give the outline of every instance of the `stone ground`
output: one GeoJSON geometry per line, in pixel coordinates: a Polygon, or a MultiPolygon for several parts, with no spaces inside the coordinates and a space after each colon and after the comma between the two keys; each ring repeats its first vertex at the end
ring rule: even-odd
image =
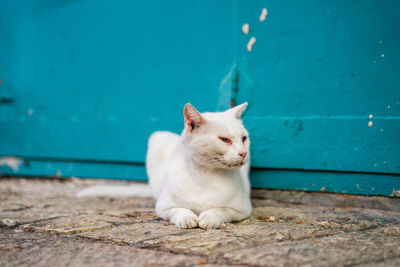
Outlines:
{"type": "Polygon", "coordinates": [[[253,190],[253,212],[250,219],[241,222],[224,224],[221,229],[206,231],[201,229],[179,230],[167,222],[160,220],[154,212],[154,201],[149,198],[76,198],[74,193],[93,184],[124,184],[128,182],[99,180],[10,178],[0,178],[0,266],[188,266],[197,265],[220,266],[236,265],[243,266],[337,266],[350,265],[373,266],[400,266],[400,198],[346,196],[323,193],[306,193],[286,191],[253,190]],[[272,216],[276,218],[274,222],[267,220],[272,216]]]}

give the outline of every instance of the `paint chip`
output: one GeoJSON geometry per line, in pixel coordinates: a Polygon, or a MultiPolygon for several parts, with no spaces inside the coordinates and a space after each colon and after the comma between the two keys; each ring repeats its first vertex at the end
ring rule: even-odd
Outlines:
{"type": "Polygon", "coordinates": [[[260,19],[260,22],[263,22],[265,20],[268,13],[267,9],[265,8],[263,8],[259,19],[260,19]]]}
{"type": "Polygon", "coordinates": [[[387,109],[391,109],[391,106],[389,105],[388,104],[387,109]]]}
{"type": "Polygon", "coordinates": [[[371,120],[373,118],[373,114],[370,114],[369,117],[371,120]]]}
{"type": "Polygon", "coordinates": [[[244,24],[243,24],[242,28],[242,32],[246,35],[248,35],[249,31],[249,25],[250,24],[246,23],[244,24]]]}
{"type": "Polygon", "coordinates": [[[325,187],[323,185],[320,190],[321,191],[325,191],[325,187]]]}
{"type": "Polygon", "coordinates": [[[368,124],[369,127],[372,127],[373,126],[373,122],[371,121],[369,121],[368,124]]]}
{"type": "Polygon", "coordinates": [[[28,111],[28,113],[30,116],[33,115],[34,112],[32,108],[29,108],[28,111]]]}
{"type": "Polygon", "coordinates": [[[385,56],[386,55],[382,54],[381,57],[384,58],[385,56]]]}
{"type": "Polygon", "coordinates": [[[256,42],[256,38],[255,37],[251,37],[247,45],[247,49],[250,53],[252,50],[252,48],[255,42],[256,42]]]}
{"type": "Polygon", "coordinates": [[[22,160],[18,158],[14,157],[4,157],[0,158],[0,167],[4,166],[8,166],[10,168],[14,171],[18,171],[19,170],[19,166],[22,162],[22,160]]]}

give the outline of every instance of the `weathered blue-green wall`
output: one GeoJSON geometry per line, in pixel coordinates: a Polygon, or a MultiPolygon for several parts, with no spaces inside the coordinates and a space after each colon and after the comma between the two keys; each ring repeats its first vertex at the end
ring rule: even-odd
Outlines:
{"type": "Polygon", "coordinates": [[[369,194],[400,195],[400,104],[400,37],[398,33],[400,2],[392,0],[378,1],[290,1],[133,1],[33,0],[21,1],[2,0],[0,12],[0,157],[16,157],[22,161],[14,172],[7,164],[7,158],[0,160],[0,172],[5,174],[101,177],[146,180],[143,164],[148,136],[152,131],[161,129],[179,132],[183,127],[182,106],[190,101],[201,111],[221,110],[233,103],[248,101],[250,105],[244,119],[252,137],[252,185],[258,187],[369,194]],[[262,8],[267,8],[269,14],[262,23],[259,19],[262,8]],[[248,51],[246,45],[251,37],[257,38],[252,50],[248,51]],[[249,35],[243,34],[241,26],[249,23],[249,35]]]}

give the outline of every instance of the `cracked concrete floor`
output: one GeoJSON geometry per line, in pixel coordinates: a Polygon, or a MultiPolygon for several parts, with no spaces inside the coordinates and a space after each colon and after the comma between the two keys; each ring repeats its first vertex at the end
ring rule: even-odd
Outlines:
{"type": "Polygon", "coordinates": [[[258,190],[253,191],[253,213],[250,219],[237,223],[229,223],[217,230],[205,231],[200,229],[180,230],[167,222],[160,220],[154,213],[154,200],[146,198],[76,198],[75,193],[81,189],[96,184],[124,184],[128,182],[99,180],[79,180],[0,178],[0,266],[183,266],[202,265],[229,266],[233,265],[246,266],[333,266],[353,265],[372,266],[400,266],[400,199],[379,197],[358,197],[329,194],[258,190]],[[273,223],[267,219],[272,216],[276,218],[273,223]]]}

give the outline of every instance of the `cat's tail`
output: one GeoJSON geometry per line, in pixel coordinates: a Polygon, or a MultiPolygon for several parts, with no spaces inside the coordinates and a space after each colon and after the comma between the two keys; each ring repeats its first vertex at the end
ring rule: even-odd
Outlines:
{"type": "Polygon", "coordinates": [[[114,198],[121,197],[153,197],[152,193],[148,184],[144,184],[136,183],[138,184],[126,185],[127,186],[121,185],[102,185],[90,187],[82,190],[76,193],[76,197],[116,197],[114,198]]]}

